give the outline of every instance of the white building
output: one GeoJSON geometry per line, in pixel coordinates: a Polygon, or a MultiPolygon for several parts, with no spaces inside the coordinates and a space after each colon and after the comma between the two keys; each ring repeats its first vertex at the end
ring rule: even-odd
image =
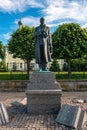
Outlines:
{"type": "MultiPolygon", "coordinates": [[[[8,47],[7,46],[3,47],[5,48],[5,62],[7,66],[10,71],[12,70],[21,71],[26,71],[27,67],[27,65],[25,61],[19,58],[13,58],[13,54],[10,54],[8,51],[8,47]]],[[[30,65],[33,70],[35,67],[35,63],[34,59],[31,63],[31,65],[30,65]]]]}

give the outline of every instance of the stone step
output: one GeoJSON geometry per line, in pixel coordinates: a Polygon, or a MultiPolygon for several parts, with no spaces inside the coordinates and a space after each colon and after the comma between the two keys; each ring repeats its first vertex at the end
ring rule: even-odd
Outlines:
{"type": "Polygon", "coordinates": [[[0,103],[0,125],[3,125],[9,122],[9,118],[7,110],[4,104],[2,103],[0,103]]]}

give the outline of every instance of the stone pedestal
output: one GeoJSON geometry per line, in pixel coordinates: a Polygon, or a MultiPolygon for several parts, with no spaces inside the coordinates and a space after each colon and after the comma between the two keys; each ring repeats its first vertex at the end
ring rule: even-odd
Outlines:
{"type": "Polygon", "coordinates": [[[55,81],[55,74],[51,72],[36,72],[30,75],[30,80],[26,91],[27,99],[27,109],[28,113],[39,114],[51,114],[58,113],[59,109],[60,111],[61,105],[61,88],[59,83],[55,81]]]}

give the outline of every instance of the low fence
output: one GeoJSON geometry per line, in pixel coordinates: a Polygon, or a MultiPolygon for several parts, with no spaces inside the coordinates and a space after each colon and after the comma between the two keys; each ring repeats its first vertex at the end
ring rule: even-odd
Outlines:
{"type": "MultiPolygon", "coordinates": [[[[65,79],[87,79],[87,60],[85,60],[84,63],[81,63],[81,60],[79,63],[79,60],[76,64],[76,62],[71,64],[71,69],[72,75],[69,75],[68,72],[68,67],[67,63],[63,62],[58,62],[56,67],[55,63],[53,66],[51,65],[50,64],[49,69],[54,72],[55,70],[56,75],[56,79],[60,80],[65,79]]],[[[8,63],[7,66],[8,69],[7,69],[9,72],[7,74],[3,72],[2,76],[0,72],[0,80],[4,80],[2,79],[7,80],[25,80],[29,79],[28,75],[27,74],[27,67],[26,63],[8,63]]],[[[38,68],[37,67],[35,63],[31,63],[30,70],[30,71],[34,71],[38,68]]]]}
{"type": "MultiPolygon", "coordinates": [[[[0,91],[25,91],[27,89],[27,85],[29,82],[29,80],[23,80],[25,81],[21,80],[14,80],[10,81],[4,80],[5,81],[0,80],[0,91]]],[[[67,80],[69,81],[65,80],[57,80],[57,82],[59,82],[61,86],[62,90],[67,91],[87,91],[87,80],[67,80]]]]}

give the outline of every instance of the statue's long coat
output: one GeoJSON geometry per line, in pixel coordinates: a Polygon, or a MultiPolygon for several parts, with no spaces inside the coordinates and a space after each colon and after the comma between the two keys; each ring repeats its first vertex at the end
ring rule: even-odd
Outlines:
{"type": "Polygon", "coordinates": [[[39,63],[37,64],[41,63],[40,52],[40,45],[44,45],[43,46],[44,51],[43,49],[44,55],[44,59],[45,63],[47,63],[51,61],[51,55],[52,43],[51,36],[49,30],[49,28],[45,25],[43,25],[44,34],[43,35],[41,34],[42,28],[42,26],[39,26],[35,28],[34,37],[35,35],[35,55],[36,63],[39,63]]]}

